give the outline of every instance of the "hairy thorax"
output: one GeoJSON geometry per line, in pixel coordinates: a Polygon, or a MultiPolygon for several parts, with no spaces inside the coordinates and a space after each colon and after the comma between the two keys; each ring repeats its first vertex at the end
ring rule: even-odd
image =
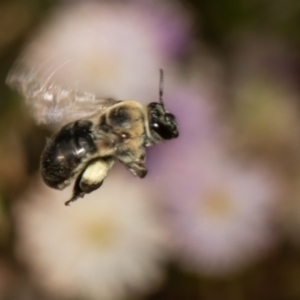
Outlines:
{"type": "Polygon", "coordinates": [[[120,154],[125,151],[129,151],[130,148],[138,148],[143,146],[146,138],[145,125],[145,115],[143,106],[137,102],[131,101],[125,101],[117,104],[113,106],[100,116],[96,122],[94,122],[96,129],[94,132],[98,147],[99,155],[103,156],[120,154]]]}

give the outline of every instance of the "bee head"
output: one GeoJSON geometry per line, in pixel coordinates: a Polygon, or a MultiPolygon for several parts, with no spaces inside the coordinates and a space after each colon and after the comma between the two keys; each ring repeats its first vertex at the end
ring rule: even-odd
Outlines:
{"type": "Polygon", "coordinates": [[[166,112],[164,107],[161,103],[153,102],[148,105],[149,123],[151,132],[155,134],[157,136],[162,139],[167,140],[178,137],[178,125],[177,123],[174,115],[168,112],[166,112]]]}
{"type": "Polygon", "coordinates": [[[174,115],[166,111],[163,101],[163,71],[164,70],[160,69],[160,74],[159,97],[159,102],[153,102],[148,105],[149,123],[151,132],[160,139],[168,140],[173,138],[177,138],[179,134],[178,131],[178,125],[174,115]]]}

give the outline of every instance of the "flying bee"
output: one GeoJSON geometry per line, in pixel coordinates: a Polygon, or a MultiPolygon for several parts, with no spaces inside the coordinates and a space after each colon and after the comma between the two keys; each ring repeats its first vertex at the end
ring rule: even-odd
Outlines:
{"type": "Polygon", "coordinates": [[[178,125],[174,115],[166,110],[163,100],[163,70],[160,68],[159,95],[159,101],[150,103],[145,107],[141,103],[130,100],[121,101],[110,99],[99,99],[90,94],[65,89],[59,86],[50,84],[48,78],[46,84],[37,87],[35,80],[28,76],[29,72],[12,72],[8,77],[8,84],[16,88],[24,94],[27,102],[32,98],[36,103],[29,102],[38,121],[46,123],[61,120],[69,111],[72,116],[83,114],[83,117],[69,123],[65,125],[48,140],[41,157],[41,174],[44,181],[49,187],[61,190],[68,186],[74,181],[73,194],[70,200],[66,201],[65,206],[81,197],[99,188],[117,159],[126,166],[133,175],[143,178],[147,175],[147,169],[145,165],[146,157],[146,147],[178,137],[178,125]],[[85,110],[80,110],[80,103],[88,102],[97,108],[97,113],[92,115],[92,108],[85,110]],[[72,104],[76,104],[74,109],[72,104]],[[64,111],[62,116],[62,107],[64,111]]]}

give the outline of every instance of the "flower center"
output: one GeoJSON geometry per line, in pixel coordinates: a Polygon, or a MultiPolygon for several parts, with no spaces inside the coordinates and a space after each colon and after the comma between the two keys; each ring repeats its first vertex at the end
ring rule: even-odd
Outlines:
{"type": "Polygon", "coordinates": [[[228,190],[226,189],[215,189],[217,190],[212,190],[207,193],[203,200],[204,202],[204,207],[205,211],[209,216],[214,218],[217,219],[223,219],[227,218],[231,216],[233,212],[233,205],[231,200],[231,196],[228,190]]]}
{"type": "Polygon", "coordinates": [[[88,242],[92,244],[101,250],[105,250],[112,247],[115,242],[117,238],[118,232],[117,227],[116,220],[110,216],[107,216],[95,221],[88,223],[84,232],[85,237],[88,241],[88,242]]]}

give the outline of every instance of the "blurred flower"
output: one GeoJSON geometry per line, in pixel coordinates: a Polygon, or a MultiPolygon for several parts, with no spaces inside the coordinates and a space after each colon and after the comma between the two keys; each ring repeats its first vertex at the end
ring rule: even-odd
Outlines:
{"type": "Polygon", "coordinates": [[[203,274],[218,275],[229,273],[251,262],[257,257],[266,253],[267,249],[273,245],[275,235],[272,230],[274,213],[277,208],[277,201],[279,186],[276,181],[263,166],[249,167],[249,163],[232,157],[229,145],[233,143],[227,137],[227,125],[218,118],[218,110],[212,97],[191,87],[180,93],[182,87],[178,85],[173,97],[166,97],[165,101],[179,121],[180,134],[178,139],[149,149],[149,175],[148,180],[155,190],[159,191],[156,196],[165,206],[167,217],[172,235],[175,255],[186,266],[203,274]]]}
{"type": "Polygon", "coordinates": [[[162,8],[134,3],[119,4],[115,3],[84,2],[74,3],[61,8],[35,37],[23,56],[23,63],[28,70],[34,70],[36,79],[45,83],[50,81],[65,87],[94,93],[103,97],[113,97],[119,99],[140,99],[145,102],[152,98],[157,98],[159,68],[164,67],[187,47],[188,34],[188,23],[185,17],[169,7],[162,6],[162,8]]]}
{"type": "Polygon", "coordinates": [[[85,297],[89,299],[122,299],[131,292],[144,292],[152,288],[162,280],[161,264],[166,257],[165,231],[160,218],[160,213],[150,200],[151,192],[141,185],[140,180],[128,175],[128,170],[117,168],[106,180],[101,189],[79,200],[70,207],[65,207],[62,202],[70,196],[70,189],[62,192],[51,190],[39,182],[35,182],[31,189],[16,208],[17,234],[18,238],[17,253],[22,260],[28,264],[32,271],[33,279],[52,294],[68,297],[85,297]]]}
{"type": "Polygon", "coordinates": [[[300,145],[299,99],[298,76],[298,52],[284,41],[270,36],[254,34],[255,35],[246,35],[238,41],[234,61],[234,103],[232,111],[233,123],[237,133],[236,139],[243,146],[243,150],[253,155],[259,156],[278,169],[284,189],[277,221],[286,238],[299,246],[300,212],[300,192],[299,185],[300,157],[299,153],[300,145]]]}
{"type": "Polygon", "coordinates": [[[169,201],[170,217],[170,223],[174,233],[180,258],[188,267],[205,274],[214,275],[226,274],[236,270],[253,261],[256,257],[264,255],[274,241],[273,220],[274,213],[277,206],[277,190],[276,183],[268,179],[262,171],[245,167],[218,157],[210,151],[206,153],[200,152],[202,163],[196,166],[194,160],[196,156],[188,158],[185,163],[189,165],[191,174],[180,172],[183,178],[190,178],[185,183],[182,179],[181,188],[170,192],[173,201],[169,201]]]}

